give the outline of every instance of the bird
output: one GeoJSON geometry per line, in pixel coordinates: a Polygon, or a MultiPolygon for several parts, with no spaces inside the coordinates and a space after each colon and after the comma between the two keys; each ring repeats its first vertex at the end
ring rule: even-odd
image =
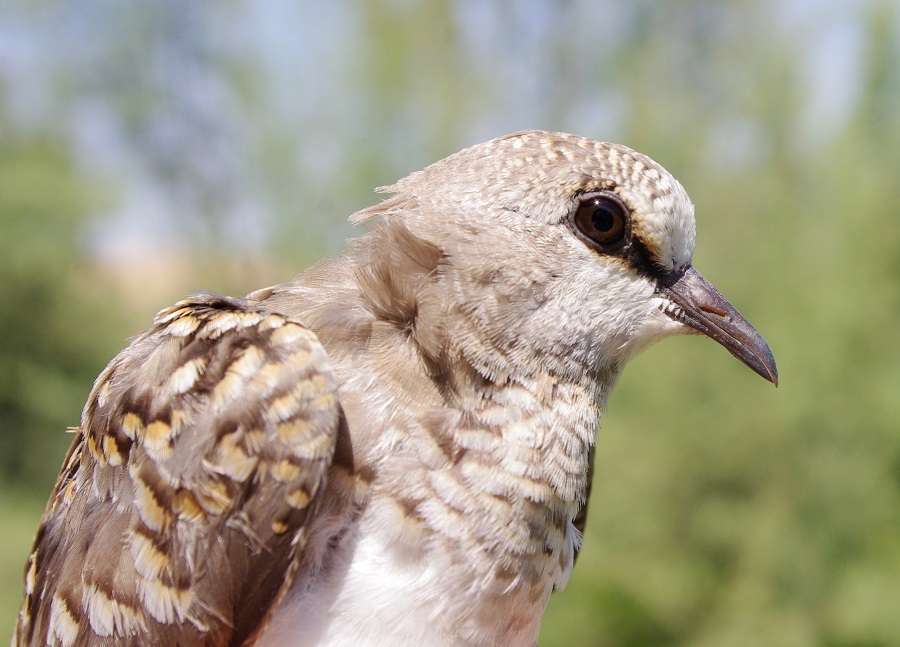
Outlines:
{"type": "Polygon", "coordinates": [[[694,268],[695,208],[681,184],[657,162],[625,146],[564,133],[525,130],[469,147],[379,190],[388,197],[350,217],[368,228],[342,255],[321,261],[287,282],[234,298],[200,292],[160,312],[96,378],[25,565],[24,594],[12,645],[94,645],[534,645],[549,596],[566,585],[582,542],[600,416],[627,361],[658,340],[678,334],[705,334],[776,387],[778,376],[772,351],[758,331],[694,268]]]}

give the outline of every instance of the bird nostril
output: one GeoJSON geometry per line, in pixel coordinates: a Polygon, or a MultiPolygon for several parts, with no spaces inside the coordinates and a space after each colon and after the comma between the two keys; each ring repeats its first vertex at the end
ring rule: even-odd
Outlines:
{"type": "Polygon", "coordinates": [[[712,306],[707,305],[703,304],[705,305],[700,305],[700,310],[707,313],[714,314],[720,317],[727,318],[727,313],[724,311],[719,309],[712,306]]]}

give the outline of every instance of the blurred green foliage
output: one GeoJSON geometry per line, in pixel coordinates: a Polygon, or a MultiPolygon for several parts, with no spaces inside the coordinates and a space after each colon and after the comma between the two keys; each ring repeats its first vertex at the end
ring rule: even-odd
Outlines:
{"type": "MultiPolygon", "coordinates": [[[[585,544],[568,589],[553,596],[541,633],[541,645],[624,647],[660,646],[873,647],[900,644],[900,230],[900,60],[897,4],[875,1],[862,4],[860,76],[846,90],[854,95],[848,117],[832,128],[807,129],[808,85],[804,80],[808,41],[773,27],[777,4],[635,3],[625,30],[595,43],[569,37],[563,19],[535,74],[547,92],[533,127],[573,130],[575,98],[611,98],[622,118],[613,138],[651,155],[682,180],[697,206],[698,238],[695,265],[765,334],[778,362],[782,384],[775,390],[706,339],[669,340],[635,360],[613,396],[599,436],[596,474],[585,544]],[[594,44],[603,50],[597,61],[587,55],[594,44]]],[[[62,136],[51,127],[23,131],[0,118],[0,549],[0,574],[8,575],[0,601],[0,637],[12,626],[30,538],[66,447],[94,375],[163,302],[127,305],[79,244],[88,223],[117,187],[84,178],[62,136]]],[[[412,11],[407,5],[361,2],[352,32],[372,56],[355,57],[351,71],[335,79],[364,99],[330,111],[298,135],[266,111],[265,92],[246,59],[229,72],[245,93],[248,120],[264,121],[256,166],[275,199],[275,250],[292,261],[279,279],[303,268],[312,230],[335,225],[321,214],[346,213],[374,199],[365,192],[462,145],[467,122],[496,107],[505,78],[493,77],[457,32],[449,2],[427,2],[412,11]],[[320,189],[325,203],[305,201],[318,176],[303,177],[293,148],[329,129],[347,129],[351,163],[320,189]]],[[[193,257],[188,285],[223,290],[220,261],[193,257]]],[[[247,290],[259,273],[237,271],[226,283],[247,290]]],[[[513,48],[510,59],[528,52],[513,36],[497,41],[513,48]]],[[[140,123],[142,103],[127,103],[131,122],[140,123]]],[[[581,134],[610,139],[609,133],[582,130],[581,134]]],[[[313,159],[320,174],[329,156],[313,159]]]]}
{"type": "Polygon", "coordinates": [[[78,422],[77,414],[98,371],[121,343],[122,335],[115,336],[117,316],[114,304],[104,301],[78,252],[79,228],[83,225],[92,204],[92,189],[74,168],[61,137],[48,132],[22,133],[0,118],[0,286],[0,426],[0,481],[8,488],[12,483],[46,493],[58,470],[58,463],[70,440],[62,431],[78,422]]]}

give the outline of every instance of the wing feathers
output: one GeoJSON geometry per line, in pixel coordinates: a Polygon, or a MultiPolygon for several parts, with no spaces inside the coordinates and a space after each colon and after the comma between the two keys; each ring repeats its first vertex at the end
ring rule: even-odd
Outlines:
{"type": "Polygon", "coordinates": [[[133,339],[97,379],[84,411],[83,420],[46,511],[26,570],[26,597],[15,639],[18,644],[84,645],[89,644],[238,644],[257,631],[268,610],[288,585],[305,542],[304,526],[315,507],[333,456],[341,415],[334,378],[326,355],[314,334],[297,322],[247,301],[200,295],[159,313],[152,328],[133,339]]]}

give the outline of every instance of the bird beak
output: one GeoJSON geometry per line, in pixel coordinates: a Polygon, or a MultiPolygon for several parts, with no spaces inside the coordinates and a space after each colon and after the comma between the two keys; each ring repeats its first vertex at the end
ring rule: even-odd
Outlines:
{"type": "Polygon", "coordinates": [[[778,376],[774,358],[766,342],[757,330],[695,269],[690,265],[684,270],[662,276],[658,281],[657,292],[672,303],[663,311],[670,317],[693,328],[721,344],[736,357],[761,376],[777,386],[778,376]]]}

